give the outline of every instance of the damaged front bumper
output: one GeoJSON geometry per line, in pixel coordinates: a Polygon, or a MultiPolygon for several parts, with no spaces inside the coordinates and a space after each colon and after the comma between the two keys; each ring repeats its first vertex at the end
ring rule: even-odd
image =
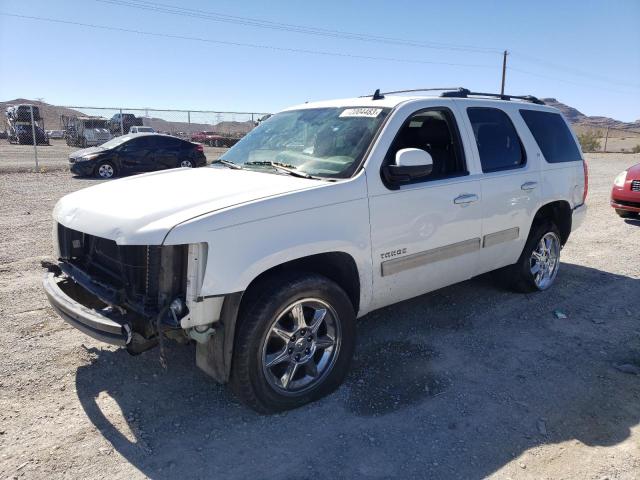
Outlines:
{"type": "Polygon", "coordinates": [[[97,299],[66,275],[49,272],[44,275],[43,283],[44,289],[50,303],[63,320],[84,333],[102,342],[120,346],[127,346],[132,341],[132,331],[131,326],[120,312],[97,299]]]}

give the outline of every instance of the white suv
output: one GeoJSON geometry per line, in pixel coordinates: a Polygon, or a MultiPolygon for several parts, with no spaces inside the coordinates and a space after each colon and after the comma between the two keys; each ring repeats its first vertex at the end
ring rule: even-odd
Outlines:
{"type": "Polygon", "coordinates": [[[271,412],[300,406],[334,390],[345,377],[355,347],[356,318],[382,307],[500,268],[516,290],[529,292],[548,289],[558,274],[560,250],[586,213],[587,170],[574,135],[559,112],[532,97],[491,96],[460,89],[429,97],[380,94],[366,97],[305,104],[282,111],[262,123],[209,168],[162,171],[100,184],[62,197],[54,209],[57,264],[51,265],[43,283],[50,302],[66,321],[91,336],[137,353],[159,344],[162,359],[163,338],[196,342],[196,364],[219,382],[228,382],[240,400],[258,411],[271,412]]]}

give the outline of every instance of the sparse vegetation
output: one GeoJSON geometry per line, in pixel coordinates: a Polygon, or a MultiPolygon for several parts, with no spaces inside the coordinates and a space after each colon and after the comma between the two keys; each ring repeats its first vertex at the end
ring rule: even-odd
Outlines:
{"type": "Polygon", "coordinates": [[[640,144],[638,144],[636,145],[632,148],[632,153],[640,153],[640,144]]]}
{"type": "Polygon", "coordinates": [[[578,135],[578,139],[580,143],[583,152],[593,152],[597,151],[601,149],[600,138],[602,138],[602,132],[590,130],[585,132],[578,135]]]}

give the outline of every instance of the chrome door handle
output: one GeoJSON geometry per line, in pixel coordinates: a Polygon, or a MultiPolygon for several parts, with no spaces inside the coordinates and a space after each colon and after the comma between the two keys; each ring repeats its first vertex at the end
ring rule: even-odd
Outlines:
{"type": "Polygon", "coordinates": [[[537,187],[538,183],[534,181],[529,181],[531,182],[527,182],[521,185],[521,189],[526,191],[535,189],[537,187]]]}
{"type": "Polygon", "coordinates": [[[473,203],[479,200],[479,199],[478,195],[474,194],[462,194],[454,199],[454,204],[465,206],[469,204],[473,203]]]}

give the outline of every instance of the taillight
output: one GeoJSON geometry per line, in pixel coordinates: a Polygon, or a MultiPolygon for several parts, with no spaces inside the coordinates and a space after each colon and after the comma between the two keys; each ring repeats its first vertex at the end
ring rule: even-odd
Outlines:
{"type": "Polygon", "coordinates": [[[203,145],[199,144],[197,145],[196,146],[196,151],[200,152],[204,152],[204,148],[203,145]]]}
{"type": "Polygon", "coordinates": [[[585,204],[586,200],[588,192],[588,167],[587,163],[584,159],[583,161],[584,179],[583,204],[584,202],[585,204]]]}

